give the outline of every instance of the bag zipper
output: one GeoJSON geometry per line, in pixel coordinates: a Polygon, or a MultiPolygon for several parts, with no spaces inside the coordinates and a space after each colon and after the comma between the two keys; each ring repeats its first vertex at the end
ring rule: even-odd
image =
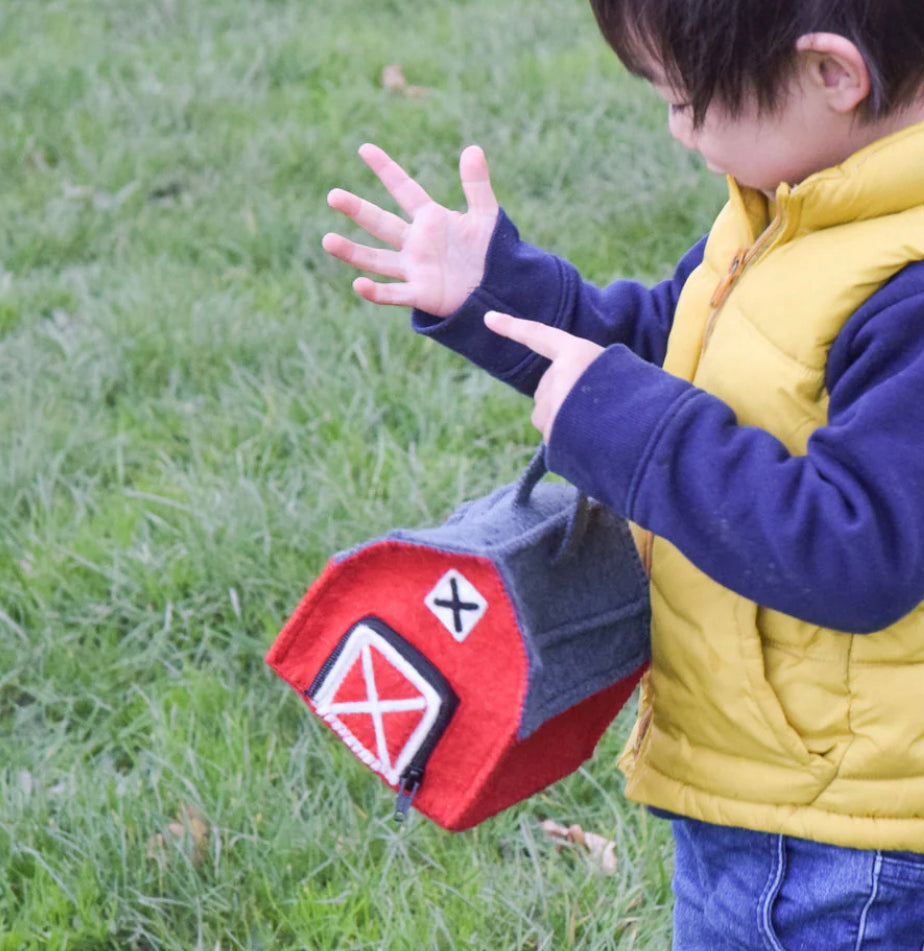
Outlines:
{"type": "Polygon", "coordinates": [[[395,631],[380,618],[370,615],[358,621],[340,641],[319,669],[308,688],[302,691],[307,698],[313,699],[342,652],[354,629],[361,624],[370,627],[397,650],[433,688],[439,697],[439,712],[428,733],[399,777],[393,820],[399,823],[403,823],[424,780],[427,763],[446,730],[459,703],[458,697],[441,671],[416,647],[395,631]]]}
{"type": "Polygon", "coordinates": [[[430,674],[428,678],[440,694],[441,700],[439,713],[426,738],[400,776],[393,819],[400,824],[404,822],[411,807],[413,800],[424,780],[427,763],[446,730],[458,704],[458,698],[449,686],[442,674],[425,658],[421,655],[426,664],[442,683],[436,683],[430,674]]]}
{"type": "Polygon", "coordinates": [[[406,820],[414,799],[424,777],[424,770],[409,766],[404,772],[400,779],[393,818],[394,821],[400,824],[406,820]]]}

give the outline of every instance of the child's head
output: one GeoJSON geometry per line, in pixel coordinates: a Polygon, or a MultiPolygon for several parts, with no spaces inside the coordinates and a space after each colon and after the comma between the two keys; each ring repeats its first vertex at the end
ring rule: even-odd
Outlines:
{"type": "Polygon", "coordinates": [[[886,116],[918,97],[924,85],[924,4],[919,0],[590,0],[604,37],[630,71],[647,77],[650,62],[659,63],[673,86],[682,91],[699,121],[712,101],[718,101],[733,115],[750,95],[765,109],[774,108],[798,65],[797,42],[805,34],[832,33],[848,38],[861,54],[869,74],[870,90],[859,111],[864,119],[886,116]]]}
{"type": "Polygon", "coordinates": [[[712,170],[731,174],[744,184],[772,193],[782,180],[794,184],[818,170],[840,162],[862,146],[891,131],[924,118],[924,0],[590,0],[604,36],[629,70],[648,79],[670,106],[670,131],[685,145],[702,153],[712,170]]]}

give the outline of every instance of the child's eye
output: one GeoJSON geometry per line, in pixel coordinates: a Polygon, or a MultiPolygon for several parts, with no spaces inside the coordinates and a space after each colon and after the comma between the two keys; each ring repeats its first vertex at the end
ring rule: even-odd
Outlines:
{"type": "Polygon", "coordinates": [[[691,104],[686,102],[679,103],[671,103],[669,106],[671,114],[678,115],[687,111],[691,108],[691,104]]]}

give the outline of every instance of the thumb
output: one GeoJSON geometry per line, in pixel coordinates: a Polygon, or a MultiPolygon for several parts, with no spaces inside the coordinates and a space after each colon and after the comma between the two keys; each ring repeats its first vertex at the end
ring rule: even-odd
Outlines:
{"type": "Polygon", "coordinates": [[[461,154],[459,164],[461,182],[469,210],[471,211],[492,213],[496,211],[498,204],[491,185],[487,161],[483,150],[478,146],[473,145],[467,147],[461,154]]]}

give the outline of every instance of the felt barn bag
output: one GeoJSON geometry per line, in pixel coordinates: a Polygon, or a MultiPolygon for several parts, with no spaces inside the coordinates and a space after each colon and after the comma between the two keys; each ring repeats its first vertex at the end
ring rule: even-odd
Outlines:
{"type": "Polygon", "coordinates": [[[396,819],[403,819],[411,805],[448,830],[466,829],[576,770],[592,754],[600,737],[629,697],[648,661],[650,612],[647,581],[626,522],[570,485],[541,481],[546,471],[542,448],[521,479],[459,509],[439,528],[398,529],[333,557],[291,616],[267,655],[267,661],[361,761],[397,791],[396,819]]]}

